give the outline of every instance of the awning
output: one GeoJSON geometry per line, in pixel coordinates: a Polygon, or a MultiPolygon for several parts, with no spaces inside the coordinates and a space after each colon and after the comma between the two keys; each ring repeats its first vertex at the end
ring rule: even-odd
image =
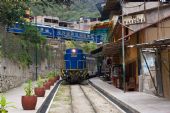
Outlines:
{"type": "MultiPolygon", "coordinates": [[[[122,43],[120,42],[116,42],[118,43],[109,43],[105,44],[102,46],[92,51],[91,50],[91,55],[95,56],[100,55],[100,56],[113,57],[119,57],[117,56],[121,55],[122,47],[122,43]]],[[[125,46],[127,46],[129,43],[127,39],[125,42],[125,46]]]]}
{"type": "Polygon", "coordinates": [[[96,24],[92,26],[91,26],[90,30],[92,30],[90,32],[92,33],[98,30],[101,31],[101,30],[105,30],[106,29],[107,30],[111,28],[113,24],[113,22],[112,21],[108,21],[106,22],[101,22],[96,24]]]}
{"type": "Polygon", "coordinates": [[[164,39],[156,40],[151,43],[143,43],[134,45],[130,45],[129,47],[133,47],[142,48],[163,48],[170,47],[170,38],[168,38],[164,39]]]}
{"type": "Polygon", "coordinates": [[[109,57],[117,55],[119,55],[119,54],[121,51],[121,45],[119,44],[118,44],[111,43],[107,44],[103,46],[103,50],[102,51],[104,56],[109,56],[109,57]]]}
{"type": "MultiPolygon", "coordinates": [[[[121,54],[122,48],[122,43],[120,42],[116,42],[118,43],[109,43],[103,46],[103,50],[102,51],[104,56],[110,56],[114,57],[115,56],[116,57],[121,54]]],[[[124,42],[125,44],[126,47],[129,43],[128,40],[124,42]]]]}

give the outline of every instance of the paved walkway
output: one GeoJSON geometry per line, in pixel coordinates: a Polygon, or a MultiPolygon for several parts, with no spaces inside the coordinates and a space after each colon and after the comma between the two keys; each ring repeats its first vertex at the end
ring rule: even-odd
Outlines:
{"type": "Polygon", "coordinates": [[[136,111],[140,112],[141,113],[170,113],[170,100],[168,100],[164,98],[160,98],[149,94],[138,92],[127,92],[125,93],[121,90],[116,88],[112,85],[105,82],[98,78],[94,78],[89,80],[96,86],[102,89],[102,90],[113,97],[111,98],[115,98],[114,99],[122,104],[135,112],[136,111]]]}
{"type": "Polygon", "coordinates": [[[37,111],[40,107],[46,98],[54,87],[55,86],[51,86],[50,90],[46,90],[45,97],[38,97],[36,108],[35,110],[23,110],[21,102],[21,96],[25,95],[24,88],[24,84],[21,86],[10,90],[3,94],[6,96],[8,102],[12,102],[15,103],[10,105],[14,105],[16,108],[17,109],[13,108],[8,108],[8,113],[36,113],[37,111]]]}

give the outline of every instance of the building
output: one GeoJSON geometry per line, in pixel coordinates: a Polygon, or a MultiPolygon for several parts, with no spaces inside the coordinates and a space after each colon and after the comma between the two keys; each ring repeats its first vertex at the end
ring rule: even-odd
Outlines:
{"type": "Polygon", "coordinates": [[[114,76],[119,68],[116,67],[122,67],[122,31],[123,33],[124,42],[125,48],[125,57],[124,55],[125,63],[125,81],[126,85],[123,84],[123,78],[122,73],[117,77],[114,78],[115,85],[120,88],[124,88],[125,85],[125,90],[135,90],[153,94],[165,97],[170,99],[170,74],[169,55],[170,25],[170,4],[156,1],[151,1],[141,2],[143,1],[138,2],[138,1],[134,2],[128,1],[123,4],[123,8],[119,1],[107,0],[106,4],[103,10],[102,17],[104,19],[108,19],[112,22],[114,19],[113,29],[109,32],[108,36],[109,42],[108,44],[103,44],[101,52],[104,57],[112,57],[112,63],[113,65],[111,74],[114,76]],[[122,13],[121,9],[123,9],[123,14],[122,13]],[[123,20],[123,24],[122,25],[122,20],[123,20]],[[122,19],[122,15],[123,15],[123,19],[122,19]]]}
{"type": "Polygon", "coordinates": [[[57,17],[47,16],[37,16],[33,18],[32,23],[42,24],[44,25],[48,25],[56,27],[65,27],[69,28],[82,30],[86,31],[90,31],[91,26],[94,25],[100,21],[100,19],[98,18],[87,18],[83,17],[79,19],[81,20],[77,21],[65,21],[61,20],[57,17]]]}
{"type": "Polygon", "coordinates": [[[78,26],[80,30],[83,30],[90,31],[91,27],[92,26],[99,22],[100,22],[100,18],[93,18],[81,17],[78,23],[79,26],[78,26]]]}
{"type": "Polygon", "coordinates": [[[59,24],[59,18],[58,17],[48,16],[38,16],[34,17],[34,18],[32,22],[34,23],[46,25],[51,25],[58,26],[59,24]]]}

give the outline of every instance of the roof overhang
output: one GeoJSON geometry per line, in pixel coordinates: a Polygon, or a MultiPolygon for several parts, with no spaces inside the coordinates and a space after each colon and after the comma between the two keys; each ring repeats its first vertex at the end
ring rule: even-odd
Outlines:
{"type": "Polygon", "coordinates": [[[144,43],[133,45],[129,45],[129,47],[133,47],[142,48],[165,48],[170,47],[170,38],[163,38],[165,39],[156,40],[151,43],[144,43]]]}
{"type": "MultiPolygon", "coordinates": [[[[120,55],[119,53],[121,53],[122,49],[122,43],[118,42],[116,43],[109,43],[103,46],[103,50],[102,51],[104,56],[109,56],[116,57],[120,55]]],[[[124,43],[124,44],[126,47],[129,43],[127,39],[124,43]]]]}
{"type": "Polygon", "coordinates": [[[100,47],[90,52],[91,55],[95,57],[104,56],[102,54],[103,46],[100,47]]]}

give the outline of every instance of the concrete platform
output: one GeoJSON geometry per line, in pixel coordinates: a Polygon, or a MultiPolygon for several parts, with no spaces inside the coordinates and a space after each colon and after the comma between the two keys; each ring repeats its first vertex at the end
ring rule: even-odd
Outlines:
{"type": "Polygon", "coordinates": [[[13,108],[8,108],[8,113],[36,113],[39,108],[40,108],[42,104],[45,100],[51,91],[54,87],[56,83],[55,82],[54,86],[52,86],[51,85],[50,90],[46,90],[45,96],[43,97],[38,97],[37,104],[35,110],[23,110],[21,102],[21,96],[25,95],[24,88],[24,84],[19,87],[15,88],[10,90],[5,93],[2,94],[5,95],[7,99],[8,102],[12,102],[11,106],[12,105],[14,105],[16,108],[17,109],[13,108]]]}
{"type": "Polygon", "coordinates": [[[109,84],[103,81],[99,78],[93,78],[89,80],[92,84],[96,86],[102,90],[110,96],[117,102],[124,106],[133,112],[138,113],[136,112],[145,113],[170,113],[170,100],[163,98],[158,97],[148,94],[140,92],[127,92],[125,93],[121,90],[115,87],[111,84],[109,84]]]}

